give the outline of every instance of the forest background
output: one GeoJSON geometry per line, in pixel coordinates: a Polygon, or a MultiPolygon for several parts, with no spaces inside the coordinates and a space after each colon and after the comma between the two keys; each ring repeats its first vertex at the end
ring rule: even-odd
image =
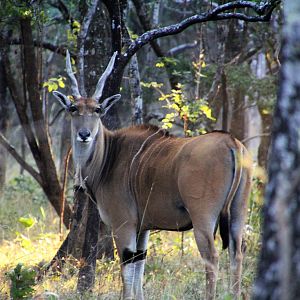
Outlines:
{"type": "MultiPolygon", "coordinates": [[[[229,131],[246,145],[255,159],[255,170],[246,231],[246,254],[243,279],[243,296],[246,300],[251,294],[261,242],[261,214],[266,177],[266,169],[273,114],[277,91],[281,49],[282,11],[280,6],[272,11],[279,1],[269,1],[273,5],[258,13],[252,6],[228,8],[225,12],[242,13],[252,22],[245,22],[242,17],[220,20],[213,15],[210,22],[197,22],[180,33],[149,41],[143,45],[132,47],[142,34],[151,30],[178,23],[194,15],[210,12],[230,1],[185,0],[79,1],[5,1],[0,14],[0,141],[2,145],[0,149],[0,297],[7,298],[14,292],[10,282],[16,282],[19,272],[26,279],[28,296],[49,293],[49,297],[76,298],[76,281],[84,248],[87,219],[87,201],[74,198],[72,186],[73,168],[69,153],[70,143],[70,121],[53,98],[51,92],[58,89],[70,94],[65,68],[66,49],[70,51],[80,84],[85,85],[87,94],[91,94],[113,51],[128,53],[132,60],[123,59],[116,68],[114,79],[108,82],[104,94],[108,95],[121,89],[122,103],[113,109],[103,122],[111,129],[143,123],[160,126],[179,136],[193,136],[214,130],[229,131]],[[43,281],[36,283],[34,279],[41,268],[55,256],[61,257],[59,251],[62,241],[72,258],[65,258],[63,273],[47,273],[43,281]],[[81,218],[76,213],[70,226],[72,212],[83,211],[81,218]],[[69,227],[74,231],[73,240],[68,233],[69,227]],[[269,22],[265,22],[273,14],[269,22]]],[[[204,294],[204,272],[191,232],[185,234],[154,232],[151,237],[145,280],[146,293],[150,299],[202,299],[204,294]]],[[[109,232],[101,225],[98,245],[99,259],[96,268],[95,298],[116,299],[120,293],[120,280],[118,263],[109,232]]],[[[229,270],[227,253],[222,252],[218,299],[229,299],[229,270]]],[[[221,248],[218,238],[215,243],[221,248]]]]}

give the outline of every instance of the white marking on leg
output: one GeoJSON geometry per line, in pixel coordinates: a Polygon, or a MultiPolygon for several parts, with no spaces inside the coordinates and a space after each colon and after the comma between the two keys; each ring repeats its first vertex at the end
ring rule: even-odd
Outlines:
{"type": "Polygon", "coordinates": [[[130,263],[123,265],[122,268],[123,286],[124,284],[123,291],[123,296],[124,300],[127,299],[134,299],[135,297],[135,293],[134,288],[135,284],[134,280],[135,276],[135,264],[133,263],[130,263]]]}
{"type": "Polygon", "coordinates": [[[134,278],[136,289],[136,298],[140,300],[142,300],[144,299],[143,292],[143,279],[145,263],[145,259],[138,261],[135,264],[135,278],[134,278]]]}

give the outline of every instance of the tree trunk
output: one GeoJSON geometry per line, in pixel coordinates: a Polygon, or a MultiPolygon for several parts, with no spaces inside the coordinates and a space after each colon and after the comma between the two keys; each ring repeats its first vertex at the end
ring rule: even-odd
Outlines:
{"type": "MultiPolygon", "coordinates": [[[[271,140],[271,134],[270,135],[262,136],[258,151],[258,162],[259,166],[267,170],[267,165],[269,150],[269,148],[271,140]]],[[[260,111],[259,109],[262,122],[262,133],[266,134],[271,132],[272,123],[273,115],[270,113],[264,113],[261,109],[260,111]]]]}
{"type": "MultiPolygon", "coordinates": [[[[30,149],[36,164],[38,171],[33,168],[30,169],[31,174],[38,182],[41,186],[51,204],[59,216],[62,208],[60,199],[61,193],[61,189],[54,161],[47,124],[45,122],[42,107],[40,92],[41,85],[40,84],[38,75],[37,58],[35,52],[30,16],[19,19],[23,44],[24,70],[24,85],[25,89],[22,95],[20,91],[19,84],[15,79],[12,72],[8,52],[8,47],[5,43],[2,36],[0,36],[0,42],[4,67],[4,72],[11,95],[23,130],[30,149]],[[28,101],[24,98],[28,95],[28,101]]],[[[67,204],[65,207],[64,223],[68,228],[71,215],[71,209],[67,204]]],[[[26,163],[23,159],[22,162],[25,166],[26,163]]],[[[18,161],[22,159],[20,155],[18,161]]]]}
{"type": "MultiPolygon", "coordinates": [[[[36,161],[42,180],[42,187],[45,193],[58,214],[59,216],[62,210],[60,198],[62,190],[60,184],[51,147],[51,144],[47,125],[45,121],[43,112],[40,91],[40,86],[38,74],[37,59],[35,52],[33,38],[31,23],[31,18],[21,18],[20,21],[23,43],[24,43],[24,65],[25,83],[28,94],[28,98],[30,106],[33,122],[33,126],[35,130],[35,139],[38,144],[38,152],[36,155],[36,161]]],[[[65,209],[64,224],[68,227],[70,222],[71,214],[70,208],[66,205],[65,209]]]]}
{"type": "Polygon", "coordinates": [[[269,180],[266,188],[263,230],[263,240],[258,269],[258,275],[255,283],[253,299],[291,300],[300,298],[300,225],[299,221],[300,209],[300,139],[299,135],[300,121],[300,84],[299,80],[300,66],[300,1],[286,0],[284,4],[284,15],[285,23],[283,32],[282,51],[282,63],[280,85],[273,123],[272,145],[268,170],[269,180]]]}
{"type": "MultiPolygon", "coordinates": [[[[3,62],[1,56],[0,57],[0,102],[1,100],[0,107],[0,132],[5,136],[6,136],[9,124],[10,111],[9,108],[9,102],[7,96],[7,82],[4,71],[4,67],[3,62]]],[[[6,175],[7,159],[7,150],[3,148],[0,144],[0,199],[2,196],[4,191],[6,175]]]]}
{"type": "Polygon", "coordinates": [[[245,95],[242,89],[241,89],[237,87],[233,92],[232,112],[231,123],[231,132],[237,139],[242,140],[245,138],[245,108],[244,110],[245,102],[245,95]]]}
{"type": "Polygon", "coordinates": [[[81,266],[78,277],[77,289],[79,292],[83,292],[92,289],[94,285],[95,279],[95,275],[96,261],[98,249],[98,236],[100,225],[100,220],[99,215],[97,209],[95,210],[95,205],[92,199],[89,199],[88,203],[87,216],[87,222],[85,236],[82,253],[81,266]]]}
{"type": "Polygon", "coordinates": [[[140,83],[140,76],[137,55],[135,54],[132,58],[130,62],[129,71],[129,83],[131,95],[132,120],[132,124],[134,125],[143,124],[143,106],[142,91],[140,83]]]}
{"type": "MultiPolygon", "coordinates": [[[[86,53],[85,62],[85,87],[88,95],[92,95],[94,92],[98,81],[101,75],[104,71],[110,59],[112,53],[111,38],[112,33],[110,24],[111,24],[108,11],[101,1],[98,2],[95,13],[91,22],[85,44],[86,53]],[[99,35],[100,31],[104,34],[99,35]]],[[[101,258],[103,256],[109,258],[113,258],[113,245],[112,236],[109,229],[102,223],[100,227],[100,220],[97,207],[93,202],[89,201],[89,208],[90,210],[88,218],[94,220],[99,226],[99,236],[98,249],[99,249],[97,257],[101,258]],[[101,231],[106,236],[101,238],[101,231]],[[93,205],[94,209],[90,209],[93,205]]],[[[116,108],[109,112],[108,121],[106,124],[109,129],[115,129],[120,127],[120,122],[116,108]]],[[[91,225],[92,227],[86,230],[88,236],[90,235],[89,231],[94,232],[94,224],[88,221],[87,226],[91,225]]],[[[93,242],[87,241],[87,245],[93,242]]]]}
{"type": "Polygon", "coordinates": [[[76,187],[74,191],[74,213],[73,215],[69,233],[62,244],[50,263],[48,269],[52,267],[56,268],[61,269],[65,261],[64,258],[71,256],[78,260],[82,259],[82,251],[85,237],[87,217],[87,208],[89,200],[87,196],[83,190],[77,187],[76,187]]]}

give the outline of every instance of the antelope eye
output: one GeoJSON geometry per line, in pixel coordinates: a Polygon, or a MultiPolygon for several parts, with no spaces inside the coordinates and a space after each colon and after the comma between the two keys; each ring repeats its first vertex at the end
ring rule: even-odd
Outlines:
{"type": "Polygon", "coordinates": [[[78,109],[75,105],[71,105],[68,109],[68,111],[72,113],[78,111],[78,109]]]}
{"type": "Polygon", "coordinates": [[[98,114],[102,113],[103,111],[102,107],[98,106],[100,107],[97,107],[95,108],[95,112],[98,114]]]}

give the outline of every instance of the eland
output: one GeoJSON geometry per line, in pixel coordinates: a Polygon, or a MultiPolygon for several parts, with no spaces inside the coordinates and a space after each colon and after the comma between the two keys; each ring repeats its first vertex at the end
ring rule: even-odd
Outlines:
{"type": "Polygon", "coordinates": [[[114,53],[105,71],[98,81],[94,95],[89,98],[82,97],[71,65],[69,53],[67,51],[66,68],[71,81],[72,101],[65,95],[57,91],[52,93],[71,116],[72,147],[74,164],[76,168],[75,183],[86,189],[97,204],[101,220],[112,229],[117,250],[120,257],[124,299],[144,299],[142,286],[148,239],[150,230],[186,231],[193,228],[197,246],[205,264],[206,278],[206,299],[214,299],[215,295],[218,269],[218,255],[214,243],[216,231],[219,226],[224,249],[228,247],[231,269],[231,287],[236,298],[240,295],[242,260],[242,239],[247,210],[247,199],[250,193],[251,177],[251,159],[245,147],[228,133],[218,131],[191,138],[181,138],[170,135],[165,131],[155,126],[141,125],[113,131],[106,129],[100,119],[121,96],[117,94],[99,102],[107,78],[112,72],[117,53],[114,53]]]}

